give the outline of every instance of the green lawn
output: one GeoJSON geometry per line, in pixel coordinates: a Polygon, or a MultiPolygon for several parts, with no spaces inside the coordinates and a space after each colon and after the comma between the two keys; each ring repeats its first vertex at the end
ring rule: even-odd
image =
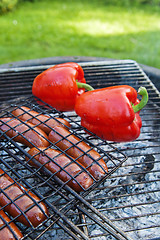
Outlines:
{"type": "Polygon", "coordinates": [[[102,57],[120,59],[133,59],[140,63],[160,68],[160,10],[152,6],[137,7],[131,6],[130,7],[124,6],[108,5],[100,0],[84,1],[86,0],[75,1],[67,0],[63,1],[43,0],[32,2],[26,2],[19,4],[17,8],[12,12],[0,16],[0,64],[16,61],[47,57],[60,56],[87,56],[102,57]]]}

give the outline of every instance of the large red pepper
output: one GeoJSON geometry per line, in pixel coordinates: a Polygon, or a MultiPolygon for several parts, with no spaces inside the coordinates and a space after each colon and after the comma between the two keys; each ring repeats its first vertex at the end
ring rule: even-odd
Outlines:
{"type": "Polygon", "coordinates": [[[95,90],[87,92],[78,97],[76,101],[75,108],[76,113],[81,117],[81,125],[103,139],[112,141],[121,142],[132,141],[139,137],[142,124],[141,119],[139,115],[139,111],[145,106],[148,100],[148,95],[147,90],[143,87],[140,88],[138,92],[142,97],[141,101],[138,100],[137,95],[137,91],[130,86],[126,85],[122,85],[120,86],[116,86],[105,88],[95,90]]]}
{"type": "Polygon", "coordinates": [[[56,65],[46,70],[40,74],[34,79],[32,87],[32,91],[33,95],[34,95],[50,105],[60,111],[73,111],[74,109],[76,97],[84,92],[86,90],[83,88],[78,89],[77,82],[84,83],[86,83],[84,76],[84,73],[82,67],[78,64],[74,62],[68,62],[70,63],[65,63],[56,65]]]}

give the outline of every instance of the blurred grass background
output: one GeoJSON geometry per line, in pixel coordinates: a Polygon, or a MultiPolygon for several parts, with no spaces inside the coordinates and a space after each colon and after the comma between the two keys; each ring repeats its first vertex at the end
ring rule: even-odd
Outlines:
{"type": "Polygon", "coordinates": [[[83,56],[102,57],[118,59],[133,59],[140,63],[155,67],[160,69],[160,1],[140,1],[126,0],[122,1],[116,0],[81,0],[77,1],[67,0],[63,1],[59,0],[35,0],[33,1],[21,0],[12,11],[6,12],[0,15],[0,64],[16,61],[26,60],[39,58],[59,56],[83,56]]]}

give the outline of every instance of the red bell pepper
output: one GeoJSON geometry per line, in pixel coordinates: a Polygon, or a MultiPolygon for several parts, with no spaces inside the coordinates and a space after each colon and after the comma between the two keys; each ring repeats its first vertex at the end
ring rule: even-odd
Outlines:
{"type": "Polygon", "coordinates": [[[120,86],[116,86],[105,88],[95,90],[87,92],[78,97],[76,101],[75,108],[76,113],[81,117],[81,125],[101,138],[107,140],[118,142],[123,142],[130,141],[134,140],[139,137],[142,124],[141,119],[139,115],[140,110],[145,106],[148,100],[148,95],[147,90],[143,87],[139,88],[138,92],[142,97],[141,101],[138,100],[137,95],[137,91],[130,86],[126,85],[122,85],[120,86]]]}
{"type": "Polygon", "coordinates": [[[67,63],[59,64],[52,67],[46,70],[40,74],[34,79],[32,87],[32,91],[33,95],[34,95],[50,105],[60,111],[73,111],[74,109],[76,97],[84,92],[85,90],[83,87],[79,89],[77,85],[77,82],[84,83],[85,85],[86,81],[84,77],[84,73],[82,67],[78,64],[74,62],[69,62],[67,63]]]}

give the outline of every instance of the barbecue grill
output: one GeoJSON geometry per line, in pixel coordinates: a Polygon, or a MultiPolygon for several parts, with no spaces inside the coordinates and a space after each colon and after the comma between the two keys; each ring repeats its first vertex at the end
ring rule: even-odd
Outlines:
{"type": "Polygon", "coordinates": [[[108,171],[102,179],[98,180],[93,179],[93,185],[86,190],[85,189],[80,193],[76,192],[54,174],[49,171],[43,166],[35,161],[39,169],[30,166],[26,160],[26,156],[30,157],[27,152],[27,148],[11,139],[5,133],[0,132],[3,137],[0,141],[0,166],[14,181],[19,183],[29,189],[35,194],[45,203],[49,210],[50,214],[43,223],[36,227],[26,227],[20,223],[16,222],[16,218],[10,217],[11,221],[15,223],[21,231],[25,239],[115,239],[131,239],[138,240],[159,239],[160,225],[160,214],[159,210],[160,204],[160,169],[159,165],[160,147],[160,92],[135,61],[127,60],[107,60],[109,61],[83,62],[80,63],[84,70],[86,81],[95,88],[100,88],[109,86],[126,84],[132,86],[137,90],[141,86],[145,86],[149,94],[149,101],[146,107],[142,110],[141,115],[143,125],[140,136],[137,140],[127,143],[119,143],[104,141],[93,134],[89,136],[81,126],[79,117],[73,112],[63,113],[57,111],[44,102],[38,103],[39,99],[33,97],[31,91],[33,80],[38,74],[52,65],[43,65],[16,67],[0,69],[0,93],[1,108],[0,117],[12,117],[12,110],[16,108],[20,110],[22,106],[27,106],[40,113],[47,114],[52,118],[59,117],[64,118],[71,123],[71,132],[78,136],[81,141],[85,141],[93,149],[100,153],[108,167],[108,171]]]}

